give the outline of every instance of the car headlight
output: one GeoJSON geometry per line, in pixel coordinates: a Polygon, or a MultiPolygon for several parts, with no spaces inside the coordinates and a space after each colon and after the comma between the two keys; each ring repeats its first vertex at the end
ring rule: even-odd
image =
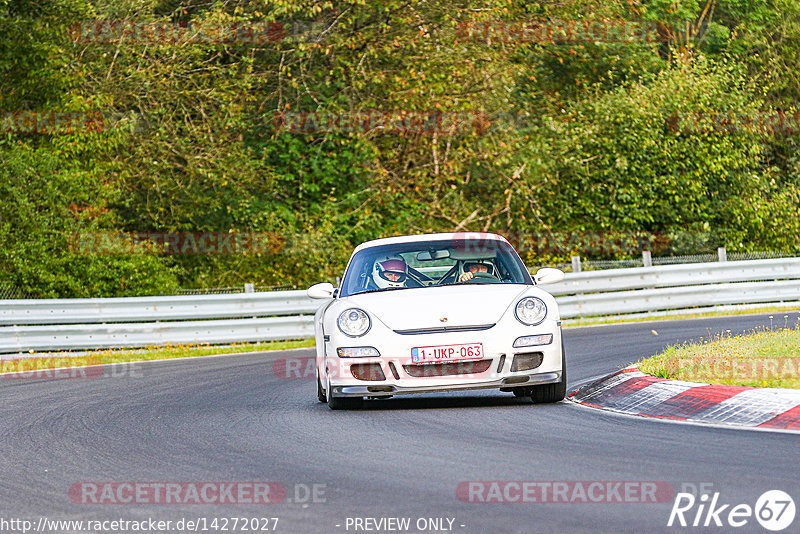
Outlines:
{"type": "Polygon", "coordinates": [[[547,308],[545,302],[536,297],[525,297],[518,302],[515,308],[515,314],[518,320],[525,325],[532,326],[539,324],[544,320],[547,314],[547,308]]]}
{"type": "Polygon", "coordinates": [[[341,332],[350,337],[358,337],[363,335],[371,328],[371,322],[367,313],[361,309],[355,308],[351,308],[342,312],[338,317],[337,324],[341,332]]]}

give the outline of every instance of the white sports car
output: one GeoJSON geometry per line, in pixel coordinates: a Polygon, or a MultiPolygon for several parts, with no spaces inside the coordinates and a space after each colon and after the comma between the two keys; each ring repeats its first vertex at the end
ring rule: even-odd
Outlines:
{"type": "Polygon", "coordinates": [[[315,326],[318,398],[332,409],[355,408],[366,398],[388,397],[399,394],[494,388],[532,398],[534,402],[555,402],[563,399],[566,392],[566,370],[559,314],[555,299],[536,285],[557,282],[565,277],[559,269],[542,268],[533,278],[508,240],[496,234],[458,233],[393,237],[366,242],[355,248],[338,289],[328,282],[314,285],[307,292],[311,298],[326,299],[315,314],[315,326]]]}

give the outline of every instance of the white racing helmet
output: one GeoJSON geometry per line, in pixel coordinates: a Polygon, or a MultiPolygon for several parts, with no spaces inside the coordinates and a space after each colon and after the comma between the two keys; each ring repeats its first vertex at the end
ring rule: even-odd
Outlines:
{"type": "Polygon", "coordinates": [[[385,257],[376,260],[373,267],[372,278],[377,287],[382,289],[394,287],[404,287],[405,282],[408,274],[406,262],[399,256],[385,257]]]}

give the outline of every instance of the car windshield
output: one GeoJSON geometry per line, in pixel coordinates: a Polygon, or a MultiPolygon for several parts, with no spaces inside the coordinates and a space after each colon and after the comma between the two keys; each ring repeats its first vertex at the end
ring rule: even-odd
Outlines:
{"type": "Polygon", "coordinates": [[[533,284],[531,277],[518,255],[507,242],[496,240],[482,240],[475,242],[462,240],[444,241],[443,240],[393,244],[366,248],[356,253],[352,259],[342,282],[340,295],[344,297],[358,293],[459,284],[533,284]]]}

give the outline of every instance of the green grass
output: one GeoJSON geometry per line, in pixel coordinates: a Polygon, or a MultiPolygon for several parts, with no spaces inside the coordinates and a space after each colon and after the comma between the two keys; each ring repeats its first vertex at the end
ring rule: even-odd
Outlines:
{"type": "Polygon", "coordinates": [[[103,350],[93,351],[73,357],[70,352],[63,352],[53,356],[43,357],[34,356],[12,360],[1,360],[0,365],[0,372],[19,372],[68,367],[169,359],[214,355],[313,347],[315,342],[312,338],[308,340],[276,341],[249,344],[245,343],[226,346],[213,346],[208,344],[196,345],[173,345],[140,349],[129,349],[103,350]]]}
{"type": "Polygon", "coordinates": [[[731,336],[729,332],[709,339],[701,339],[700,343],[671,346],[663,353],[635,364],[642,372],[659,377],[697,382],[762,387],[800,388],[800,325],[793,328],[784,328],[774,331],[762,328],[746,335],[731,336]]]}

